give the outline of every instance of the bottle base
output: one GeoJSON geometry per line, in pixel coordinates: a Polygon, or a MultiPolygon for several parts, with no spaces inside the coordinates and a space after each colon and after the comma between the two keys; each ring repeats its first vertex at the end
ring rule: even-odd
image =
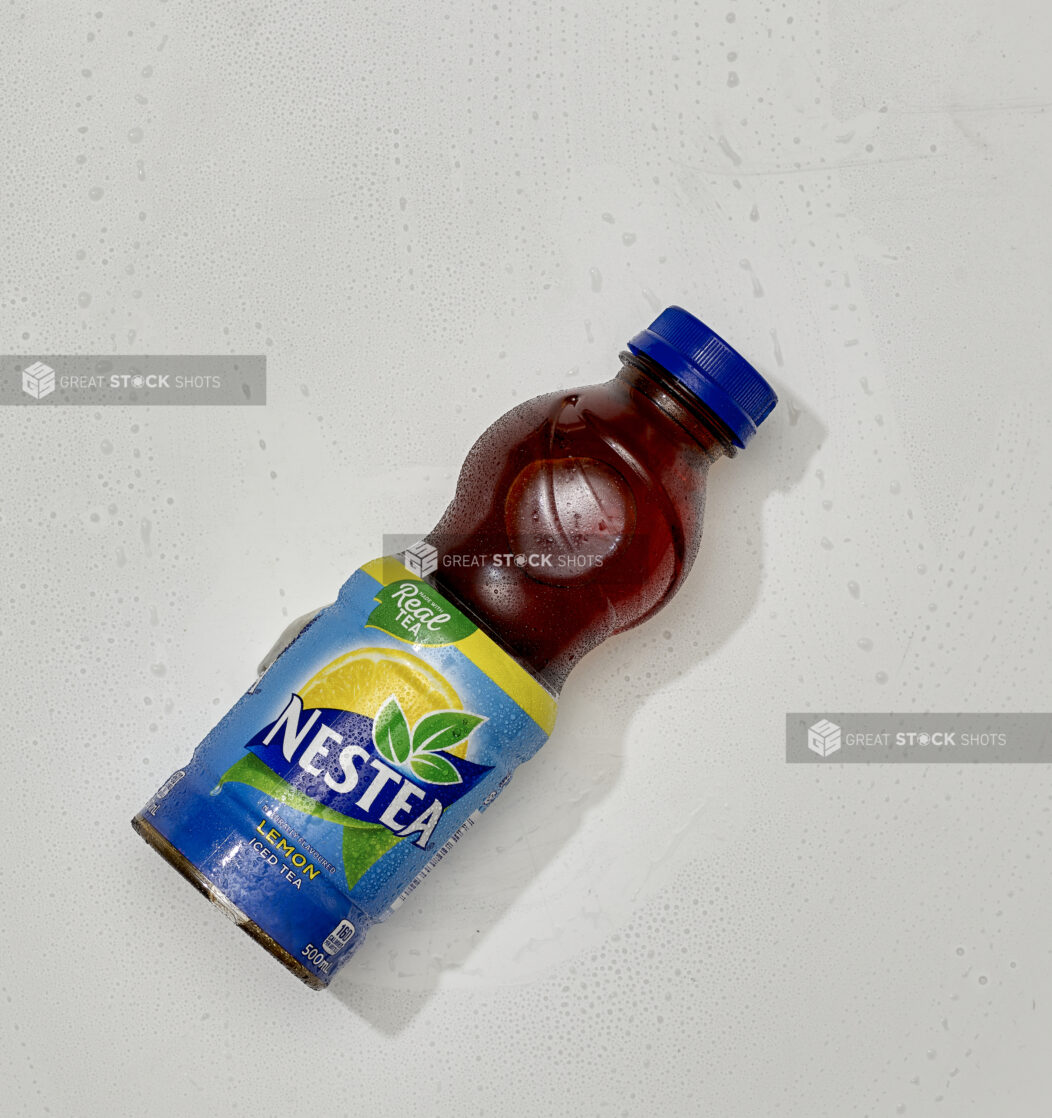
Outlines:
{"type": "Polygon", "coordinates": [[[202,872],[187,859],[141,815],[136,815],[131,822],[133,829],[158,853],[189,882],[215,905],[244,932],[252,938],[292,973],[311,989],[318,990],[324,989],[327,983],[306,968],[226,897],[202,872]]]}

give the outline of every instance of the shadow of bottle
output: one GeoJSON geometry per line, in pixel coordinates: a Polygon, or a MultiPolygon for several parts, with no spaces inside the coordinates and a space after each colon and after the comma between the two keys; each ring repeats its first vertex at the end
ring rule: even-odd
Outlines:
{"type": "Polygon", "coordinates": [[[596,811],[622,778],[629,728],[624,705],[642,705],[723,646],[751,614],[759,601],[764,574],[762,508],[770,493],[787,494],[803,479],[810,459],[824,438],[825,428],[815,415],[772,379],[782,401],[755,440],[731,463],[717,463],[710,473],[704,535],[695,565],[675,601],[647,623],[605,643],[576,666],[561,697],[559,723],[538,758],[518,769],[510,786],[467,842],[458,845],[444,864],[390,920],[373,928],[368,940],[328,988],[328,993],[386,1035],[397,1035],[425,1007],[446,971],[471,976],[470,960],[480,944],[572,839],[588,812],[596,811]],[[690,647],[696,655],[668,657],[668,663],[653,664],[654,630],[665,633],[675,648],[690,647]],[[477,840],[498,813],[502,821],[494,826],[507,849],[477,840]],[[543,841],[530,841],[539,831],[533,805],[544,804],[543,841]],[[502,876],[502,857],[506,860],[515,846],[514,874],[502,876]],[[596,701],[611,691],[612,680],[618,680],[618,703],[596,701]],[[473,876],[479,885],[466,893],[462,883],[473,876]],[[735,585],[726,585],[728,569],[737,574],[735,585]]]}

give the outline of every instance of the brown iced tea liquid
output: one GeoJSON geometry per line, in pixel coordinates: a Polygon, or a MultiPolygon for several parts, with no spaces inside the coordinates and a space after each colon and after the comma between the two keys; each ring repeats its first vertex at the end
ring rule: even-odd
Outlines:
{"type": "Polygon", "coordinates": [[[707,468],[718,456],[735,453],[733,436],[712,411],[650,357],[624,352],[621,370],[613,380],[568,393],[552,393],[527,401],[498,420],[476,441],[462,469],[454,498],[428,540],[439,552],[439,567],[428,580],[458,604],[556,693],[578,659],[605,639],[650,617],[674,594],[691,567],[700,542],[707,468]]]}

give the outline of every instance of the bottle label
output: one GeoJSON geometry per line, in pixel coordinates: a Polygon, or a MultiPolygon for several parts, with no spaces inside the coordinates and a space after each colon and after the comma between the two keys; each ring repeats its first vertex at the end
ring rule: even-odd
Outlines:
{"type": "Polygon", "coordinates": [[[190,764],[167,781],[142,814],[208,881],[238,914],[252,921],[323,983],[355,952],[371,924],[388,916],[498,795],[516,767],[534,754],[552,732],[556,699],[457,608],[391,556],[359,568],[343,586],[336,601],[316,615],[198,747],[190,764]]]}

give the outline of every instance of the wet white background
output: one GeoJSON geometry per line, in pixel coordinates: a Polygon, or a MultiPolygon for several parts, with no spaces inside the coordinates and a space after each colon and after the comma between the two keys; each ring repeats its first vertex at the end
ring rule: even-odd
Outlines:
{"type": "Polygon", "coordinates": [[[270,385],[265,409],[7,408],[0,417],[0,675],[4,780],[0,869],[0,1054],[5,1112],[13,1115],[368,1114],[926,1116],[1045,1116],[1051,1091],[1050,775],[1043,766],[786,766],[786,710],[1049,710],[1049,407],[1050,8],[1036,1],[543,3],[9,2],[0,7],[0,349],[20,353],[267,353],[270,385]],[[134,837],[127,821],[249,683],[258,658],[289,619],[327,600],[386,533],[427,530],[445,506],[466,448],[491,420],[527,395],[609,377],[625,340],[673,301],[706,318],[772,378],[783,401],[744,455],[713,470],[702,558],[675,604],[649,625],[596,651],[570,678],[555,736],[470,837],[322,995],[302,988],[134,837]]]}

